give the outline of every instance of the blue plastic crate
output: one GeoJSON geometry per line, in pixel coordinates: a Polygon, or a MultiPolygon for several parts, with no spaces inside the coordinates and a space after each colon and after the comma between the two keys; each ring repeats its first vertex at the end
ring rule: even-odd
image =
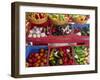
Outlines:
{"type": "Polygon", "coordinates": [[[89,28],[91,26],[88,24],[73,24],[71,25],[73,29],[80,29],[85,28],[89,28]]]}
{"type": "Polygon", "coordinates": [[[37,46],[32,46],[30,45],[26,47],[26,60],[28,58],[28,54],[29,55],[32,53],[38,53],[39,52],[41,48],[47,50],[48,50],[48,46],[39,46],[41,45],[37,46]]]}

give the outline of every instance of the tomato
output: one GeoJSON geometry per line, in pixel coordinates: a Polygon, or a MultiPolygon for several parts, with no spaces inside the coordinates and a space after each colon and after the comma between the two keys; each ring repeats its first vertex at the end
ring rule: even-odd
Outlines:
{"type": "Polygon", "coordinates": [[[40,51],[42,54],[45,50],[44,49],[40,49],[40,51]]]}
{"type": "Polygon", "coordinates": [[[38,57],[39,55],[39,53],[35,53],[35,57],[38,57]]]}
{"type": "Polygon", "coordinates": [[[44,54],[45,53],[40,53],[40,56],[43,56],[44,54]]]}

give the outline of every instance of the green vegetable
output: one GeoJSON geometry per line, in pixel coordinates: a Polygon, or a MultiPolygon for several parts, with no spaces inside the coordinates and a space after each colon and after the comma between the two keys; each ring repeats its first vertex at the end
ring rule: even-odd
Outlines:
{"type": "Polygon", "coordinates": [[[88,54],[88,51],[85,50],[88,50],[86,46],[75,46],[74,48],[75,56],[74,56],[77,63],[80,64],[86,64],[86,57],[89,55],[86,56],[86,52],[88,54]],[[77,54],[77,58],[76,56],[77,54]]]}

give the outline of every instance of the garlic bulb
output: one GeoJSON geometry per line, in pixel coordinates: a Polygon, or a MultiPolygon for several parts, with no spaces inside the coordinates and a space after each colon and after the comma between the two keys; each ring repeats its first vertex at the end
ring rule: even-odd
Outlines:
{"type": "Polygon", "coordinates": [[[45,33],[41,33],[41,37],[45,37],[47,35],[45,33]]]}
{"type": "Polygon", "coordinates": [[[43,29],[41,26],[39,30],[42,31],[43,29]]]}
{"type": "Polygon", "coordinates": [[[75,34],[81,36],[81,32],[79,32],[77,33],[75,34]]]}
{"type": "Polygon", "coordinates": [[[37,34],[36,37],[39,38],[40,38],[40,34],[37,34]]]}
{"type": "Polygon", "coordinates": [[[32,38],[36,38],[36,34],[31,35],[34,37],[32,38]]]}

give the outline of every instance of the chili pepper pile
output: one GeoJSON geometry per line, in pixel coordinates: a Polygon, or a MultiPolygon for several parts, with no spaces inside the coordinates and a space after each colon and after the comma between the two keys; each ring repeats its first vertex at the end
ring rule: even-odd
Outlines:
{"type": "Polygon", "coordinates": [[[69,45],[69,47],[63,48],[64,47],[60,48],[52,48],[50,54],[49,58],[49,62],[50,66],[57,65],[70,65],[75,64],[74,61],[72,53],[72,49],[69,45]]]}

